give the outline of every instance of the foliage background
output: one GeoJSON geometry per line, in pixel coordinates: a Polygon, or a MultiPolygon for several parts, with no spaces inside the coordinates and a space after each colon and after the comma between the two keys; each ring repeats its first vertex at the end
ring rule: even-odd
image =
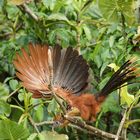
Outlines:
{"type": "MultiPolygon", "coordinates": [[[[0,131],[0,139],[24,139],[33,140],[40,139],[38,140],[51,139],[53,135],[55,139],[75,139],[101,139],[97,136],[93,136],[79,131],[70,126],[66,128],[59,127],[55,128],[56,132],[51,132],[52,128],[52,125],[46,124],[39,125],[40,122],[47,122],[52,121],[55,115],[61,111],[55,100],[50,100],[32,99],[30,94],[23,88],[21,86],[18,80],[15,76],[15,70],[12,63],[16,52],[20,50],[21,47],[27,47],[28,43],[32,42],[37,43],[46,43],[52,46],[59,44],[63,47],[71,46],[79,50],[79,51],[88,62],[91,68],[90,73],[91,71],[90,81],[92,86],[91,90],[94,94],[101,89],[114,71],[110,69],[121,65],[124,61],[133,56],[139,57],[139,45],[140,35],[139,26],[140,16],[139,9],[140,1],[126,0],[36,0],[32,1],[22,0],[1,0],[0,3],[0,83],[0,131]]],[[[126,109],[127,119],[127,133],[126,137],[131,140],[140,138],[140,123],[139,84],[136,84],[122,90],[120,97],[117,91],[110,95],[102,107],[102,111],[100,112],[96,121],[92,125],[102,130],[116,134],[119,126],[125,109],[126,109]],[[130,120],[137,120],[135,123],[130,120]]]]}

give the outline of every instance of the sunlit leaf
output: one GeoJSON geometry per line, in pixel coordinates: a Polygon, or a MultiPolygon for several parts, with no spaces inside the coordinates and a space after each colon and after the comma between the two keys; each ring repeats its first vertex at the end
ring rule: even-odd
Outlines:
{"type": "Polygon", "coordinates": [[[61,134],[56,133],[58,132],[50,132],[44,131],[42,132],[38,135],[38,136],[40,140],[68,140],[69,139],[67,135],[61,134]]]}
{"type": "Polygon", "coordinates": [[[25,3],[28,3],[33,0],[9,0],[9,2],[15,5],[21,5],[25,3]]]}
{"type": "Polygon", "coordinates": [[[30,135],[27,139],[28,140],[35,140],[36,137],[37,139],[37,133],[34,133],[30,135]]]}
{"type": "MultiPolygon", "coordinates": [[[[134,100],[134,95],[129,94],[127,88],[127,86],[120,88],[120,93],[121,105],[126,105],[130,106],[134,100]]],[[[126,84],[126,83],[125,82],[125,84],[126,84]]]]}
{"type": "Polygon", "coordinates": [[[122,13],[123,13],[125,20],[126,21],[128,25],[130,25],[134,24],[135,20],[135,1],[133,0],[119,0],[118,3],[119,6],[122,13]]]}
{"type": "Polygon", "coordinates": [[[9,0],[9,2],[15,5],[21,5],[25,3],[25,0],[9,0]]]}
{"type": "Polygon", "coordinates": [[[119,8],[118,10],[119,6],[118,8],[116,0],[99,0],[99,7],[103,15],[106,19],[110,21],[115,21],[113,22],[117,21],[118,23],[118,17],[119,19],[118,15],[118,12],[119,8]]]}
{"type": "Polygon", "coordinates": [[[105,19],[106,18],[108,21],[113,22],[117,22],[121,21],[121,12],[125,18],[125,19],[128,24],[132,24],[134,21],[134,9],[133,4],[134,6],[134,0],[101,0],[97,1],[99,2],[99,7],[105,19]]]}
{"type": "Polygon", "coordinates": [[[137,30],[137,34],[135,34],[135,36],[133,38],[133,43],[136,45],[139,41],[140,43],[140,26],[138,26],[137,30]]]}
{"type": "Polygon", "coordinates": [[[116,72],[119,68],[119,66],[118,66],[114,63],[110,63],[112,64],[107,65],[114,70],[116,72]]]}

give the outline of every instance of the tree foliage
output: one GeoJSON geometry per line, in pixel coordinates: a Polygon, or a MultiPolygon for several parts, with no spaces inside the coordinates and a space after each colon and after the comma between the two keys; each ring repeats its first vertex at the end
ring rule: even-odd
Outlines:
{"type": "MultiPolygon", "coordinates": [[[[61,127],[57,123],[58,127],[54,127],[53,120],[56,114],[62,113],[61,109],[56,100],[49,100],[33,99],[32,94],[27,92],[21,85],[15,75],[15,70],[12,63],[15,56],[15,52],[19,51],[22,47],[27,48],[29,42],[53,45],[59,44],[64,48],[70,46],[76,48],[85,58],[91,67],[90,74],[91,91],[94,93],[100,90],[105,84],[113,72],[115,70],[126,60],[132,56],[136,56],[139,57],[139,48],[140,34],[138,25],[139,19],[139,7],[137,7],[139,0],[136,1],[132,0],[1,0],[0,3],[0,78],[0,130],[0,139],[19,139],[38,140],[52,139],[56,140],[77,139],[99,139],[100,136],[94,136],[88,133],[84,133],[69,124],[67,127],[61,127]],[[53,128],[56,132],[52,131],[53,128]]],[[[140,127],[140,108],[139,110],[140,104],[139,100],[140,96],[139,89],[139,84],[135,84],[121,89],[120,92],[117,91],[111,94],[103,105],[101,111],[98,116],[96,122],[90,125],[113,134],[117,133],[118,129],[121,125],[121,119],[125,116],[125,122],[122,127],[123,137],[127,137],[129,139],[139,139],[140,135],[139,131],[140,127]]]]}

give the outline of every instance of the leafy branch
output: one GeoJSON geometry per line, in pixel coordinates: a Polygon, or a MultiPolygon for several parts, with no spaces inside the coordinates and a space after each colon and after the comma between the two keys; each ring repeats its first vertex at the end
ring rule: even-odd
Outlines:
{"type": "Polygon", "coordinates": [[[18,6],[20,10],[24,13],[26,13],[30,16],[37,22],[39,21],[39,17],[25,4],[18,6]]]}

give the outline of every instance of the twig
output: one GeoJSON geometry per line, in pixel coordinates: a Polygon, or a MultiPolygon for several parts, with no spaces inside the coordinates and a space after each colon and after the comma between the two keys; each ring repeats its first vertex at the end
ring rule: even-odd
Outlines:
{"type": "MultiPolygon", "coordinates": [[[[77,121],[77,119],[72,118],[74,117],[70,117],[67,115],[62,116],[67,120],[78,129],[82,131],[86,132],[90,134],[96,135],[100,137],[104,137],[110,139],[115,139],[116,137],[116,135],[103,131],[99,129],[86,124],[85,122],[81,122],[77,121]]],[[[54,93],[53,94],[55,99],[60,106],[64,114],[66,114],[66,109],[60,100],[58,96],[54,93]]],[[[119,140],[121,140],[124,138],[120,137],[119,136],[119,140]]]]}
{"type": "Polygon", "coordinates": [[[23,120],[24,119],[29,115],[25,113],[21,115],[18,121],[18,124],[20,124],[23,120]]]}
{"type": "Polygon", "coordinates": [[[92,135],[94,135],[96,134],[92,132],[85,129],[83,129],[83,128],[73,124],[68,124],[68,126],[69,126],[76,129],[81,131],[85,133],[88,133],[92,135]]]}
{"type": "Polygon", "coordinates": [[[39,21],[39,17],[35,14],[34,13],[26,4],[25,4],[18,6],[21,11],[24,11],[29,15],[36,21],[38,22],[39,21]]]}
{"type": "MultiPolygon", "coordinates": [[[[103,131],[99,129],[86,124],[87,123],[79,122],[78,121],[73,119],[73,118],[67,116],[67,115],[63,117],[65,117],[65,119],[66,119],[72,123],[72,124],[76,125],[77,129],[79,127],[82,129],[86,129],[86,130],[88,133],[96,135],[100,137],[104,137],[110,139],[115,139],[116,137],[116,135],[103,131]]],[[[124,138],[120,137],[119,136],[119,140],[122,140],[124,138]]]]}
{"type": "Polygon", "coordinates": [[[58,96],[54,93],[53,94],[53,95],[57,103],[58,103],[64,114],[66,114],[66,109],[62,103],[61,102],[58,96]]]}
{"type": "Polygon", "coordinates": [[[140,97],[140,96],[137,96],[133,102],[127,110],[126,115],[126,119],[124,120],[128,121],[124,124],[124,128],[122,130],[122,135],[124,139],[125,140],[127,139],[127,129],[129,125],[129,124],[126,123],[129,122],[129,117],[131,113],[131,111],[133,108],[135,104],[138,100],[140,97]]]}
{"type": "Polygon", "coordinates": [[[8,99],[16,93],[21,87],[19,87],[16,89],[10,94],[9,95],[7,98],[8,99]]]}
{"type": "MultiPolygon", "coordinates": [[[[82,131],[87,132],[90,134],[92,134],[96,135],[100,137],[104,137],[110,139],[115,139],[116,137],[116,135],[109,133],[106,132],[99,129],[86,124],[84,121],[84,123],[82,122],[78,122],[77,119],[72,118],[74,117],[69,117],[68,115],[64,115],[64,118],[74,125],[76,125],[74,126],[80,129],[81,127],[82,131]]],[[[59,97],[57,97],[57,96],[54,92],[53,94],[55,99],[60,106],[64,114],[66,114],[66,110],[62,103],[60,101],[59,97]]],[[[120,138],[119,136],[119,140],[122,140],[121,136],[120,138]]]]}
{"type": "Polygon", "coordinates": [[[30,122],[37,132],[38,134],[39,132],[39,131],[36,125],[36,124],[31,117],[30,115],[28,118],[30,122]]]}
{"type": "Polygon", "coordinates": [[[21,110],[23,113],[25,110],[19,106],[15,105],[11,105],[10,103],[10,107],[13,108],[21,110]]]}
{"type": "Polygon", "coordinates": [[[52,121],[42,121],[44,122],[36,123],[34,124],[37,126],[48,125],[52,125],[56,122],[52,121]]]}
{"type": "Polygon", "coordinates": [[[134,123],[140,123],[140,119],[136,119],[134,120],[128,120],[130,121],[126,122],[125,126],[127,129],[128,126],[133,124],[134,123]]]}
{"type": "Polygon", "coordinates": [[[118,140],[123,127],[125,122],[126,118],[127,109],[125,109],[123,116],[123,117],[120,124],[116,135],[117,137],[116,136],[115,140],[118,140]]]}
{"type": "Polygon", "coordinates": [[[48,102],[48,100],[45,101],[40,103],[39,103],[32,105],[34,106],[29,107],[28,112],[29,112],[34,108],[40,105],[42,105],[48,102]]]}

